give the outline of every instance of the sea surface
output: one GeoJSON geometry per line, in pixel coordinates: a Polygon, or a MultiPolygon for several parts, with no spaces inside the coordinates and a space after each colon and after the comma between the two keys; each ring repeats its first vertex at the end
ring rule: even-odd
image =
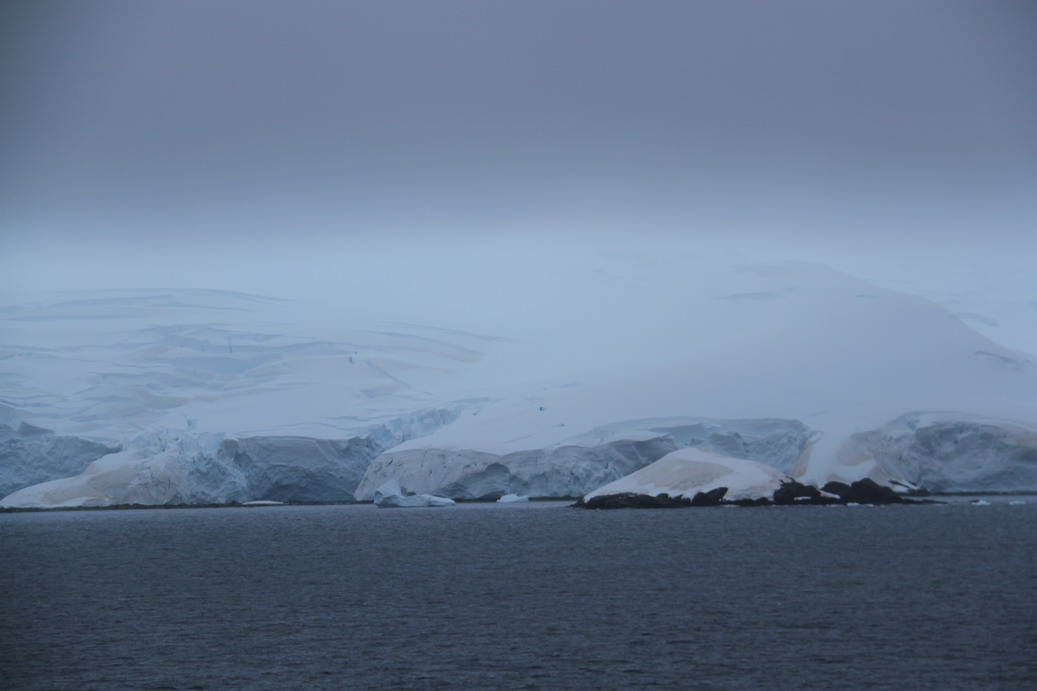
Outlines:
{"type": "Polygon", "coordinates": [[[825,507],[585,511],[558,502],[386,510],[367,505],[27,513],[0,514],[0,687],[7,689],[393,689],[876,688],[1037,689],[1037,496],[1015,506],[1002,496],[981,507],[959,500],[945,506],[825,507]]]}

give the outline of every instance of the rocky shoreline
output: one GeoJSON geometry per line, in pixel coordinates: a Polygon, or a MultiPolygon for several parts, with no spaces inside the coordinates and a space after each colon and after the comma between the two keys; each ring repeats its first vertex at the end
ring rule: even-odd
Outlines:
{"type": "Polygon", "coordinates": [[[725,500],[728,488],[720,487],[704,492],[698,492],[691,498],[683,496],[672,497],[668,494],[650,495],[626,492],[593,496],[589,499],[580,498],[572,507],[590,509],[652,508],[675,508],[729,506],[847,505],[856,504],[882,505],[904,503],[942,503],[935,500],[915,498],[925,496],[925,492],[916,492],[906,496],[888,487],[879,484],[868,478],[848,484],[840,482],[828,482],[820,489],[812,485],[805,485],[794,480],[782,482],[779,488],[769,497],[763,496],[751,499],[725,500]]]}

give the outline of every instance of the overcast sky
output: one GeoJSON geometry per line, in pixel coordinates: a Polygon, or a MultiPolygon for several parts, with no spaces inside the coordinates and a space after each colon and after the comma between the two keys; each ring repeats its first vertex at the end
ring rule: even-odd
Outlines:
{"type": "MultiPolygon", "coordinates": [[[[757,1],[385,0],[364,2],[179,0],[175,2],[6,0],[0,16],[0,225],[6,287],[114,283],[113,266],[194,253],[233,263],[233,247],[246,247],[255,260],[275,262],[288,245],[332,256],[372,242],[401,247],[556,234],[592,239],[602,232],[708,241],[750,242],[779,254],[823,249],[854,255],[866,248],[931,247],[940,262],[953,255],[1012,260],[1037,256],[1037,3],[990,0],[757,1]]],[[[178,274],[167,266],[144,273],[168,283],[218,282],[212,275],[178,274]]]]}

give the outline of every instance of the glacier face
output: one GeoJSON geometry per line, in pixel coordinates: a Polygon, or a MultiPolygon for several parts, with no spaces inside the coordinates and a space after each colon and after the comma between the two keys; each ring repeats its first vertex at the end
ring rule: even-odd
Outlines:
{"type": "Polygon", "coordinates": [[[695,446],[730,455],[738,454],[780,469],[796,467],[806,454],[815,435],[798,421],[773,419],[747,420],[671,419],[633,421],[604,426],[551,448],[498,454],[468,449],[419,448],[387,451],[371,463],[356,493],[358,500],[371,499],[377,487],[393,478],[407,491],[442,495],[460,499],[495,499],[508,494],[539,497],[576,497],[623,477],[681,448],[695,446]]]}
{"type": "Polygon", "coordinates": [[[903,415],[882,428],[853,435],[841,451],[845,464],[873,464],[878,472],[871,473],[882,479],[904,480],[932,491],[1037,491],[1037,429],[1001,420],[988,419],[945,413],[916,413],[903,415]]]}
{"type": "Polygon", "coordinates": [[[265,436],[225,439],[222,435],[161,430],[138,435],[124,449],[93,462],[79,475],[53,480],[21,489],[0,500],[0,507],[105,506],[124,504],[154,505],[240,503],[259,500],[307,502],[350,501],[371,460],[385,449],[424,431],[449,422],[456,414],[448,410],[431,410],[370,428],[365,433],[346,439],[317,439],[305,437],[265,436]]]}
{"type": "Polygon", "coordinates": [[[22,422],[16,430],[6,425],[0,425],[0,498],[22,488],[38,483],[79,473],[91,463],[107,455],[121,451],[121,446],[72,436],[57,435],[50,431],[22,422]]]}

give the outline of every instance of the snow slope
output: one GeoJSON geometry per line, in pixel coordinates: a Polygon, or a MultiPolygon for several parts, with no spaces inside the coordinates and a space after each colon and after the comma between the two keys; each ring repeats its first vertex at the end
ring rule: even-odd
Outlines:
{"type": "Polygon", "coordinates": [[[746,499],[770,498],[789,477],[769,466],[749,460],[732,457],[697,448],[689,448],[676,451],[629,475],[614,481],[587,494],[584,500],[603,495],[630,493],[651,496],[658,496],[665,493],[672,498],[683,498],[692,499],[699,492],[705,493],[721,487],[727,488],[724,498],[730,502],[746,499]]]}
{"type": "MultiPolygon", "coordinates": [[[[9,496],[2,504],[140,501],[156,502],[369,496],[380,483],[396,478],[407,491],[460,497],[582,494],[714,433],[717,451],[768,463],[809,483],[917,473],[893,462],[900,449],[870,443],[869,458],[853,451],[866,435],[913,411],[943,411],[946,422],[988,418],[1024,429],[1037,425],[1036,376],[1031,357],[983,337],[946,309],[922,298],[890,291],[821,265],[792,263],[751,264],[690,251],[554,253],[517,248],[507,258],[435,255],[401,273],[366,272],[346,292],[288,301],[225,291],[185,290],[106,291],[19,299],[0,307],[0,423],[16,428],[22,422],[122,450],[88,472],[64,480],[66,489],[9,496]],[[190,468],[224,458],[233,446],[268,449],[267,480],[244,482],[190,468]],[[347,472],[310,472],[338,455],[322,441],[361,439],[383,435],[347,472]],[[294,442],[246,442],[255,438],[298,439],[294,442]],[[176,437],[183,445],[154,442],[176,437]]],[[[29,450],[4,458],[4,466],[33,464],[29,450]]],[[[1032,474],[995,472],[1025,486],[1032,474]]],[[[938,483],[951,488],[965,476],[953,472],[938,483]]],[[[1028,462],[1025,454],[1002,456],[1008,464],[1028,462]]],[[[48,472],[77,473],[74,461],[48,472]]]]}

